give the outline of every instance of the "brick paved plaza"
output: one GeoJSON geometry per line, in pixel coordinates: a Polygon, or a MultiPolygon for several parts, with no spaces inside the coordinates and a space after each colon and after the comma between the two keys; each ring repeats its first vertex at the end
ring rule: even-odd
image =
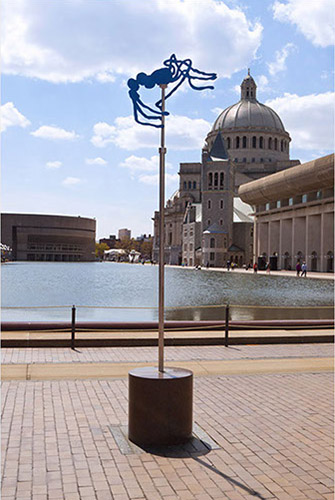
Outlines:
{"type": "Polygon", "coordinates": [[[156,348],[126,348],[82,349],[78,352],[64,349],[3,349],[3,367],[20,363],[45,363],[45,376],[39,380],[10,380],[5,376],[2,386],[3,415],[2,420],[2,499],[7,500],[37,500],[180,499],[316,499],[333,499],[333,373],[329,371],[311,372],[302,368],[294,374],[285,368],[282,373],[244,374],[243,362],[248,358],[260,364],[271,359],[285,361],[303,357],[307,369],[310,358],[326,360],[333,356],[333,346],[329,344],[300,345],[215,347],[166,348],[166,359],[182,362],[196,360],[240,363],[240,373],[233,376],[195,376],[194,391],[194,421],[215,445],[211,451],[196,438],[190,445],[146,452],[114,438],[113,429],[123,429],[127,424],[127,378],[113,378],[84,380],[72,375],[66,380],[48,380],[48,366],[56,364],[61,374],[62,363],[105,363],[118,364],[143,361],[156,362],[156,348]]]}

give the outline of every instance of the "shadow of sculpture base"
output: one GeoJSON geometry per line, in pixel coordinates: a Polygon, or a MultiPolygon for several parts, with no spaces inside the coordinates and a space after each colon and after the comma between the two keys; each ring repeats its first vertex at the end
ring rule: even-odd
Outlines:
{"type": "Polygon", "coordinates": [[[142,448],[150,446],[158,447],[185,444],[192,439],[193,403],[193,375],[191,371],[179,368],[165,368],[164,372],[159,372],[157,367],[143,367],[129,371],[129,401],[128,424],[128,439],[142,448]]]}

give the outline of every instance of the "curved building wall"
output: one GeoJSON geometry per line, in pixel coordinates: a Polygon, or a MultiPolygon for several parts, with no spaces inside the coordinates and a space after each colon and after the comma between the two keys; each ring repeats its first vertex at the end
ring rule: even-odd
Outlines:
{"type": "Polygon", "coordinates": [[[49,215],[21,214],[7,214],[5,213],[1,215],[1,242],[10,246],[13,250],[12,254],[14,260],[26,261],[66,261],[70,262],[77,261],[95,261],[95,248],[96,220],[92,219],[80,217],[49,215]]]}
{"type": "Polygon", "coordinates": [[[334,154],[332,154],[243,185],[239,189],[239,196],[245,202],[254,206],[254,261],[261,257],[267,260],[272,256],[277,256],[279,269],[295,269],[297,261],[306,261],[309,271],[334,272],[334,154]]]}

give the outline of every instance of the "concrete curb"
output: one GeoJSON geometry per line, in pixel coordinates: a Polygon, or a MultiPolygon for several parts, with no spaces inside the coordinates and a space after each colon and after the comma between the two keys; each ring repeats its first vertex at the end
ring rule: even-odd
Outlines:
{"type": "MultiPolygon", "coordinates": [[[[288,344],[297,343],[334,343],[334,334],[317,334],[303,335],[293,335],[271,336],[272,335],[258,336],[230,337],[228,341],[228,345],[288,344]]],[[[76,339],[74,343],[74,347],[88,348],[99,347],[154,347],[158,346],[158,338],[92,338],[90,339],[76,339]]],[[[49,338],[39,339],[26,338],[22,339],[10,339],[6,338],[1,340],[1,347],[6,348],[69,348],[72,346],[71,339],[53,339],[49,338]]],[[[165,346],[195,346],[218,345],[225,345],[225,337],[204,337],[165,338],[164,343],[165,346]]]]}
{"type": "MultiPolygon", "coordinates": [[[[252,359],[200,361],[187,361],[169,362],[168,366],[188,369],[192,371],[195,376],[245,375],[285,373],[307,373],[332,372],[334,368],[334,358],[317,358],[261,359],[252,359]]],[[[137,367],[152,366],[156,363],[42,363],[20,364],[3,364],[1,368],[1,380],[62,380],[127,378],[129,371],[137,367]]]]}

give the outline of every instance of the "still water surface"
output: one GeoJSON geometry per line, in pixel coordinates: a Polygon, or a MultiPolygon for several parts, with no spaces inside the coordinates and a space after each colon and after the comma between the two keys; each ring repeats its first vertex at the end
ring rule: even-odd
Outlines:
{"type": "MultiPolygon", "coordinates": [[[[2,321],[37,321],[70,320],[72,304],[78,306],[77,315],[78,320],[107,321],[146,321],[157,320],[157,296],[158,266],[110,263],[59,263],[15,262],[2,265],[2,321]],[[51,308],[29,309],[33,306],[69,306],[65,308],[51,308]],[[110,307],[147,307],[150,309],[110,309],[110,307]],[[7,307],[20,307],[20,309],[7,309],[7,307]]],[[[293,277],[256,275],[251,271],[243,273],[204,271],[198,271],[191,269],[166,267],[166,319],[220,319],[224,317],[224,307],[209,307],[223,305],[228,303],[239,306],[231,309],[233,319],[294,318],[328,318],[332,316],[332,309],[316,306],[331,306],[333,302],[333,282],[329,280],[309,279],[300,279],[293,277]]]]}

